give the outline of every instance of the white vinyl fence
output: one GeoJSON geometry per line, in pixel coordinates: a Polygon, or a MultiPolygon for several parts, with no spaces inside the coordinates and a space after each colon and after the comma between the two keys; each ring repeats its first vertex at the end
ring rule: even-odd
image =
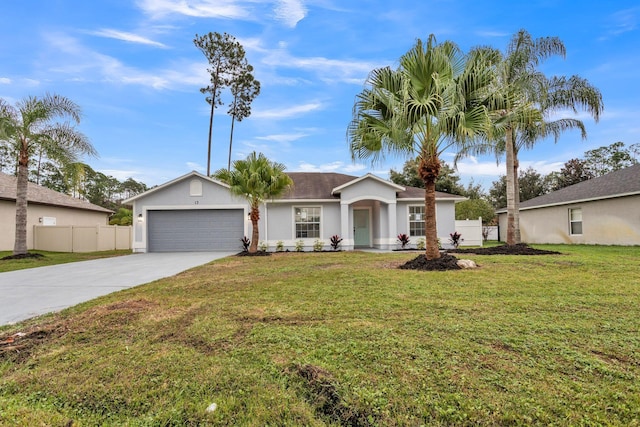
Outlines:
{"type": "Polygon", "coordinates": [[[456,231],[461,234],[462,241],[459,246],[483,246],[482,228],[483,230],[482,221],[480,217],[479,219],[475,220],[456,220],[455,223],[456,231]]]}
{"type": "Polygon", "coordinates": [[[132,235],[132,226],[40,226],[38,225],[34,227],[34,249],[39,250],[58,252],[92,252],[114,250],[124,250],[131,249],[132,235]]]}

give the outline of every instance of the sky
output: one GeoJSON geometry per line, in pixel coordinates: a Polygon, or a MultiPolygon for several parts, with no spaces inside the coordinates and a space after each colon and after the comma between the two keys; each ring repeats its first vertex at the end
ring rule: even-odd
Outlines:
{"type": "MultiPolygon", "coordinates": [[[[0,97],[13,104],[26,97],[54,93],[69,97],[82,108],[83,117],[78,129],[90,138],[100,157],[84,159],[94,169],[122,180],[130,177],[153,187],[192,171],[206,172],[209,107],[199,89],[209,83],[206,58],[193,44],[194,35],[215,32],[232,34],[245,48],[247,58],[261,84],[261,93],[252,103],[252,115],[235,126],[232,159],[243,159],[253,151],[262,152],[271,160],[285,164],[288,171],[336,172],[360,176],[369,172],[388,179],[390,169],[400,170],[406,158],[391,156],[373,165],[369,160],[352,161],[346,133],[356,98],[372,69],[385,66],[397,67],[399,58],[421,38],[434,34],[437,41],[453,40],[463,51],[485,44],[504,51],[514,33],[525,28],[533,37],[558,36],[566,46],[567,58],[551,57],[539,67],[546,75],[580,75],[602,91],[605,110],[598,123],[584,112],[577,115],[586,125],[588,136],[584,141],[577,130],[564,133],[556,145],[553,140],[540,141],[533,149],[520,153],[521,170],[530,166],[544,174],[560,169],[565,161],[582,155],[587,150],[622,141],[628,145],[640,142],[640,4],[635,0],[598,1],[550,0],[506,1],[426,0],[171,0],[1,0],[0,5],[0,97]]],[[[486,189],[505,171],[504,159],[497,163],[495,157],[469,157],[457,164],[462,183],[481,183],[486,189]]],[[[212,171],[227,167],[231,118],[227,114],[229,94],[215,113],[212,146],[212,171]]],[[[444,153],[443,160],[452,164],[454,151],[444,153]]]]}

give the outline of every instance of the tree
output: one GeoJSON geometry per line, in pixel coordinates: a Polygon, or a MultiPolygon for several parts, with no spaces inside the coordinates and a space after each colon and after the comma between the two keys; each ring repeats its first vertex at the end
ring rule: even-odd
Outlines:
{"type": "MultiPolygon", "coordinates": [[[[519,171],[518,183],[519,185],[518,200],[525,201],[544,194],[548,193],[549,189],[547,177],[542,175],[530,167],[523,171],[519,171]]],[[[503,174],[498,180],[493,182],[492,186],[489,190],[489,200],[496,209],[504,208],[507,204],[507,195],[506,178],[503,174]]]]}
{"type": "MultiPolygon", "coordinates": [[[[402,172],[397,172],[391,168],[390,173],[390,180],[395,183],[400,185],[420,188],[424,188],[424,182],[418,175],[419,159],[410,159],[405,162],[403,166],[402,172]]],[[[460,179],[455,170],[442,160],[440,173],[436,181],[436,191],[445,192],[452,194],[464,195],[464,187],[459,183],[460,179]]]]}
{"type": "Polygon", "coordinates": [[[608,146],[604,146],[591,150],[585,152],[584,164],[588,170],[592,173],[594,177],[598,177],[614,171],[628,167],[638,163],[638,151],[640,144],[634,144],[627,148],[624,143],[619,141],[608,146]]]}
{"type": "Polygon", "coordinates": [[[486,225],[492,222],[495,216],[495,210],[491,203],[484,199],[470,199],[455,204],[455,214],[456,220],[476,219],[480,217],[482,218],[482,224],[486,225]]]}
{"type": "Polygon", "coordinates": [[[527,31],[521,30],[512,37],[505,53],[497,63],[496,70],[498,84],[495,88],[495,95],[492,99],[491,114],[495,128],[503,131],[502,137],[494,138],[501,134],[495,131],[493,143],[475,148],[475,152],[492,151],[499,155],[504,153],[506,158],[507,212],[507,245],[513,245],[520,242],[518,184],[519,175],[518,170],[519,166],[518,155],[520,149],[532,147],[538,140],[552,135],[556,142],[565,130],[576,128],[580,129],[582,137],[586,139],[586,131],[582,121],[572,118],[551,119],[566,109],[576,113],[578,108],[585,110],[597,121],[603,109],[601,93],[585,79],[575,75],[568,78],[564,76],[547,78],[538,68],[542,61],[552,56],[565,56],[565,46],[558,37],[544,37],[533,39],[527,31]]]}
{"type": "Polygon", "coordinates": [[[254,78],[252,73],[253,67],[247,64],[245,69],[240,70],[240,74],[234,77],[230,87],[233,95],[234,99],[229,109],[228,114],[232,116],[229,147],[228,168],[230,171],[231,163],[232,146],[234,127],[235,121],[241,122],[245,118],[250,116],[251,112],[251,102],[260,94],[260,82],[254,78]]]}
{"type": "Polygon", "coordinates": [[[109,224],[112,225],[118,225],[127,226],[132,225],[133,221],[133,211],[129,209],[120,207],[115,214],[110,217],[109,224]]]}
{"type": "Polygon", "coordinates": [[[435,37],[431,35],[425,44],[419,39],[413,48],[402,56],[397,70],[386,67],[373,70],[367,80],[366,87],[357,97],[348,131],[352,159],[370,158],[374,163],[389,153],[418,157],[418,175],[425,185],[425,223],[426,245],[425,258],[429,260],[440,257],[437,234],[435,208],[435,185],[442,167],[440,156],[449,147],[466,143],[487,129],[486,108],[483,104],[492,75],[489,71],[486,59],[480,54],[465,56],[453,42],[436,43],[435,37]]]}
{"type": "Polygon", "coordinates": [[[595,177],[595,175],[584,160],[575,158],[565,162],[560,172],[554,175],[554,182],[551,183],[550,190],[555,191],[560,189],[595,177]]]}
{"type": "Polygon", "coordinates": [[[250,219],[252,223],[252,234],[249,252],[253,253],[257,252],[259,237],[258,222],[260,218],[259,206],[267,200],[279,197],[293,185],[291,178],[284,172],[285,168],[283,164],[269,161],[262,153],[253,152],[244,160],[234,160],[232,169],[220,169],[212,175],[217,179],[229,185],[231,193],[245,198],[250,203],[250,219]]]}
{"type": "Polygon", "coordinates": [[[233,80],[233,76],[242,75],[242,70],[247,68],[244,49],[240,43],[236,41],[235,37],[226,33],[208,32],[210,33],[200,36],[197,33],[193,41],[196,46],[206,57],[210,66],[207,70],[210,75],[210,85],[200,89],[201,93],[207,94],[206,101],[211,105],[209,125],[207,161],[207,176],[210,175],[212,133],[214,112],[218,105],[222,105],[221,95],[223,88],[228,87],[233,80]]]}
{"type": "Polygon", "coordinates": [[[0,140],[14,149],[18,154],[18,165],[16,199],[16,231],[13,255],[23,255],[27,253],[26,225],[27,221],[27,192],[29,163],[33,156],[41,150],[48,158],[59,161],[70,162],[82,154],[97,155],[95,150],[85,135],[80,132],[72,125],[80,122],[80,110],[79,106],[64,96],[46,94],[40,98],[31,96],[17,102],[14,107],[0,98],[0,140]],[[70,119],[72,123],[67,122],[59,123],[55,119],[70,119]]]}

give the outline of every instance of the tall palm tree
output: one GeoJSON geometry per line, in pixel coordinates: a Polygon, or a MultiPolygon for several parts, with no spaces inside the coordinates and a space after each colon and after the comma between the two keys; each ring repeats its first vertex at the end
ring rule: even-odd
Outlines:
{"type": "Polygon", "coordinates": [[[22,255],[27,253],[27,202],[28,168],[30,160],[40,151],[48,158],[56,161],[65,162],[72,161],[82,154],[96,155],[96,151],[86,136],[77,130],[72,124],[78,124],[80,120],[80,107],[64,96],[46,94],[42,97],[28,97],[16,103],[15,108],[0,98],[0,141],[14,148],[18,155],[16,205],[16,229],[14,249],[14,255],[22,255]],[[70,119],[72,123],[68,122],[57,122],[56,119],[70,119]]]}
{"type": "Polygon", "coordinates": [[[493,152],[499,157],[504,154],[506,159],[507,203],[507,245],[513,245],[521,242],[519,222],[519,189],[518,177],[519,163],[518,156],[520,149],[533,147],[540,139],[553,136],[556,142],[563,131],[576,128],[580,130],[582,138],[586,138],[586,131],[583,122],[574,118],[553,118],[565,109],[577,112],[578,107],[585,110],[597,121],[603,109],[601,93],[586,80],[578,76],[564,77],[548,77],[537,68],[541,62],[552,56],[565,56],[566,50],[562,41],[556,37],[543,37],[535,39],[525,30],[520,30],[512,38],[504,55],[499,54],[499,60],[494,68],[497,74],[495,93],[490,113],[495,127],[492,135],[494,139],[487,144],[479,144],[469,147],[464,154],[493,152]]]}
{"type": "Polygon", "coordinates": [[[425,185],[425,207],[426,259],[438,259],[440,255],[437,239],[435,191],[435,183],[442,167],[440,157],[443,152],[454,145],[465,145],[487,131],[488,123],[486,104],[493,75],[490,69],[490,59],[479,53],[470,56],[464,55],[456,45],[448,41],[438,44],[432,34],[425,45],[420,39],[413,48],[400,58],[400,67],[394,71],[388,67],[373,70],[367,81],[367,86],[357,97],[348,131],[351,152],[354,159],[371,158],[374,163],[388,154],[397,154],[417,158],[419,162],[418,173],[425,185]]]}
{"type": "Polygon", "coordinates": [[[213,174],[215,178],[229,185],[231,193],[245,198],[250,203],[250,219],[252,223],[252,234],[249,252],[253,253],[257,252],[259,237],[258,222],[260,218],[259,206],[267,200],[279,197],[293,185],[291,178],[284,172],[286,165],[268,160],[262,153],[253,152],[244,160],[234,160],[232,170],[220,169],[213,174]]]}

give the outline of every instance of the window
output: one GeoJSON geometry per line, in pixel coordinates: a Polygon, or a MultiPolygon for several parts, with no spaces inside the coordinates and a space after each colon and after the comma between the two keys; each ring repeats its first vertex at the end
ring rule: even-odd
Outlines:
{"type": "Polygon", "coordinates": [[[425,236],[424,206],[409,206],[409,234],[411,237],[416,236],[425,236]]]}
{"type": "Polygon", "coordinates": [[[294,208],[295,216],[295,234],[296,238],[320,238],[320,207],[301,207],[299,208],[294,208]]]}
{"type": "Polygon", "coordinates": [[[582,211],[580,207],[576,209],[569,209],[570,227],[570,235],[582,235],[582,211]]]}

